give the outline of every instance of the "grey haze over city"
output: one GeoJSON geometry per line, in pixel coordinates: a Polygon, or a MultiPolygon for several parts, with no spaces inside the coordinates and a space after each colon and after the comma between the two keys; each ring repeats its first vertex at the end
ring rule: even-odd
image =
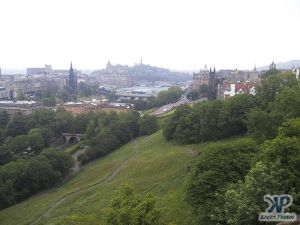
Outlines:
{"type": "Polygon", "coordinates": [[[0,40],[0,66],[3,70],[8,69],[23,69],[27,67],[40,67],[46,64],[52,64],[55,69],[68,68],[71,60],[79,69],[97,69],[105,67],[108,60],[115,64],[125,64],[132,65],[140,61],[141,56],[144,63],[171,69],[192,71],[202,68],[205,64],[219,68],[227,68],[252,69],[256,63],[257,67],[268,65],[273,61],[283,62],[299,58],[300,47],[299,43],[300,1],[296,0],[252,0],[242,1],[234,0],[224,1],[218,0],[208,1],[187,0],[183,1],[175,0],[153,1],[137,0],[112,0],[108,1],[86,0],[67,1],[63,0],[30,0],[26,1],[18,0],[1,0],[0,5],[1,12],[0,17],[1,35],[0,40]]]}

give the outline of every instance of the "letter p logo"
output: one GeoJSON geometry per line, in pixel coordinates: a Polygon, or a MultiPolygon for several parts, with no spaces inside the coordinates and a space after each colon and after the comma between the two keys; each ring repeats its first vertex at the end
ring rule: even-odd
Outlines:
{"type": "Polygon", "coordinates": [[[264,201],[266,201],[269,205],[267,209],[266,210],[267,213],[273,213],[271,212],[280,213],[284,213],[284,209],[288,208],[292,203],[293,201],[293,199],[291,195],[282,194],[284,195],[265,195],[264,197],[264,201]]]}

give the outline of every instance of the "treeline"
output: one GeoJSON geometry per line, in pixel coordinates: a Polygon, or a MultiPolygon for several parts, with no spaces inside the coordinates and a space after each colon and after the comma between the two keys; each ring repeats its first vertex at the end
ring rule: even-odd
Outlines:
{"type": "Polygon", "coordinates": [[[258,225],[262,223],[258,220],[259,213],[265,212],[267,205],[264,201],[264,195],[269,194],[289,194],[293,196],[294,200],[293,204],[289,209],[293,212],[300,213],[300,200],[299,196],[300,192],[300,117],[294,119],[290,119],[283,123],[281,127],[277,130],[278,134],[274,139],[265,142],[259,145],[254,139],[246,138],[241,138],[234,141],[225,141],[215,144],[211,144],[201,150],[201,153],[191,167],[186,184],[186,199],[193,207],[195,215],[199,224],[203,224],[212,225],[216,224],[233,225],[243,225],[245,224],[258,225]]]}
{"type": "Polygon", "coordinates": [[[168,140],[174,140],[180,143],[195,143],[205,141],[214,140],[247,133],[256,138],[260,142],[266,139],[271,138],[276,136],[278,127],[287,119],[299,116],[300,111],[299,88],[299,84],[293,73],[280,73],[277,71],[272,71],[272,73],[268,72],[263,77],[256,96],[248,95],[237,95],[226,101],[211,101],[198,103],[192,107],[186,105],[179,107],[166,123],[163,131],[164,137],[168,140]]]}
{"type": "Polygon", "coordinates": [[[145,115],[141,118],[138,112],[134,111],[127,113],[122,113],[118,114],[114,113],[104,113],[94,114],[89,120],[85,134],[86,140],[84,141],[86,145],[91,147],[84,153],[79,156],[79,160],[84,164],[91,160],[96,158],[101,157],[107,154],[121,146],[127,143],[133,139],[141,135],[146,135],[151,134],[158,130],[158,125],[156,117],[149,115],[145,115]]]}
{"type": "Polygon", "coordinates": [[[40,110],[35,112],[31,115],[27,115],[17,114],[11,118],[9,116],[5,111],[0,111],[0,139],[1,143],[0,150],[0,166],[5,164],[20,157],[27,158],[38,155],[44,148],[48,148],[54,143],[60,143],[61,137],[61,133],[65,132],[78,133],[84,133],[89,119],[89,115],[84,115],[74,116],[60,107],[56,112],[52,110],[40,110]]]}
{"type": "Polygon", "coordinates": [[[50,148],[43,150],[41,154],[26,160],[20,158],[5,165],[0,168],[0,210],[6,207],[14,204],[39,191],[50,187],[57,183],[66,175],[73,164],[72,158],[67,154],[50,148]]]}
{"type": "MultiPolygon", "coordinates": [[[[262,224],[258,219],[259,213],[265,212],[267,205],[262,197],[267,194],[291,194],[294,199],[293,205],[289,208],[292,212],[299,213],[300,209],[300,116],[300,91],[299,82],[295,79],[295,75],[290,73],[284,73],[274,70],[263,75],[256,97],[238,96],[223,104],[230,104],[245,97],[244,103],[250,102],[253,107],[238,107],[241,111],[241,117],[237,118],[238,124],[237,128],[242,132],[227,132],[232,130],[229,125],[226,129],[225,136],[218,125],[232,120],[232,116],[216,117],[215,128],[211,127],[199,132],[195,136],[216,129],[214,133],[210,133],[213,137],[206,136],[202,139],[188,140],[188,142],[204,141],[232,135],[245,133],[249,136],[232,140],[220,141],[202,148],[200,154],[190,168],[186,183],[186,199],[193,207],[198,224],[205,224],[242,225],[246,224],[257,225],[262,224]]],[[[194,112],[200,105],[194,109],[184,108],[177,111],[188,116],[194,112]]],[[[179,129],[176,124],[175,135],[170,138],[180,141],[176,135],[176,129],[179,129]]],[[[203,105],[219,104],[223,107],[222,103],[211,102],[203,105]]],[[[202,113],[203,118],[207,118],[208,114],[202,113]]],[[[172,120],[174,125],[177,120],[172,120]]]]}
{"type": "Polygon", "coordinates": [[[168,90],[159,92],[157,96],[149,99],[150,100],[134,100],[129,102],[135,105],[135,110],[142,111],[153,108],[162,106],[169,103],[174,103],[178,101],[182,95],[183,93],[182,89],[180,87],[174,86],[175,87],[170,87],[168,90]]]}
{"type": "Polygon", "coordinates": [[[61,108],[56,111],[48,110],[41,110],[26,116],[19,113],[10,119],[8,115],[5,111],[0,111],[0,136],[1,140],[0,153],[0,209],[10,206],[39,191],[50,187],[59,182],[70,170],[73,164],[71,156],[50,147],[55,143],[59,144],[62,139],[61,133],[66,132],[85,134],[83,144],[88,146],[85,152],[78,158],[83,164],[98,157],[103,156],[140,135],[146,135],[155,132],[158,128],[157,119],[153,116],[147,115],[140,117],[139,113],[135,111],[118,114],[114,112],[108,113],[92,113],[75,116],[61,108]]]}
{"type": "Polygon", "coordinates": [[[0,111],[0,138],[1,142],[0,151],[0,209],[1,209],[16,203],[39,191],[50,187],[62,180],[64,176],[68,173],[73,164],[73,160],[70,155],[49,147],[55,142],[60,143],[62,132],[80,132],[85,130],[87,120],[84,116],[74,117],[63,109],[55,111],[49,110],[44,110],[38,111],[31,115],[27,115],[17,114],[11,118],[5,111],[0,111]]]}
{"type": "Polygon", "coordinates": [[[208,97],[209,91],[209,86],[206,84],[202,84],[198,89],[194,89],[189,92],[187,96],[188,99],[192,100],[196,100],[202,97],[208,97]]]}
{"type": "MultiPolygon", "coordinates": [[[[66,88],[60,90],[58,86],[57,87],[53,87],[49,90],[40,90],[36,92],[34,96],[34,100],[41,102],[44,106],[55,107],[57,102],[58,103],[70,101],[76,101],[78,96],[71,94],[70,90],[68,90],[68,87],[64,87],[66,88]]],[[[87,84],[81,81],[78,85],[78,95],[84,97],[89,97],[93,95],[98,95],[99,93],[99,87],[97,84],[91,85],[87,84]]],[[[31,100],[22,93],[16,97],[19,100],[31,100]]]]}

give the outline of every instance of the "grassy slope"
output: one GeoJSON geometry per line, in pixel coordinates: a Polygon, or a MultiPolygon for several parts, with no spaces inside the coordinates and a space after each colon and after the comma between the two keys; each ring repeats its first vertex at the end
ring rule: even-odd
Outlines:
{"type": "Polygon", "coordinates": [[[121,184],[127,183],[132,185],[136,191],[142,194],[150,191],[157,199],[158,206],[162,209],[162,218],[164,222],[180,225],[192,225],[192,219],[191,208],[184,202],[183,187],[184,177],[186,173],[188,163],[193,157],[192,153],[181,146],[165,142],[160,131],[148,137],[142,137],[126,145],[107,156],[91,163],[84,167],[81,172],[76,175],[69,181],[60,187],[49,190],[39,194],[21,203],[7,209],[0,211],[0,224],[6,225],[23,224],[29,224],[42,215],[48,210],[50,206],[61,199],[65,199],[58,205],[43,219],[37,224],[96,224],[96,222],[103,220],[103,209],[108,206],[111,199],[116,195],[116,191],[121,184]],[[85,189],[83,188],[87,186],[99,182],[103,182],[89,188],[85,189]],[[67,197],[64,197],[70,192],[75,192],[67,197]],[[80,192],[76,192],[79,188],[84,190],[80,192]],[[117,172],[112,176],[117,167],[117,172]],[[111,178],[105,180],[105,177],[111,178]],[[118,167],[121,163],[122,167],[118,167]]]}

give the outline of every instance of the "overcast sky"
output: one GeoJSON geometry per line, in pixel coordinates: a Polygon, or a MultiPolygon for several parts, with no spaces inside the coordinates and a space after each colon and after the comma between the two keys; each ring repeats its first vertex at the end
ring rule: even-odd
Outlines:
{"type": "Polygon", "coordinates": [[[144,63],[173,69],[186,70],[198,70],[206,64],[218,68],[236,68],[245,69],[268,64],[273,60],[280,62],[292,59],[300,59],[300,0],[208,0],[204,1],[196,0],[25,0],[0,0],[0,68],[11,68],[42,67],[46,64],[52,64],[54,68],[68,68],[71,60],[77,69],[94,69],[103,68],[107,62],[132,65],[143,58],[144,63]]]}

